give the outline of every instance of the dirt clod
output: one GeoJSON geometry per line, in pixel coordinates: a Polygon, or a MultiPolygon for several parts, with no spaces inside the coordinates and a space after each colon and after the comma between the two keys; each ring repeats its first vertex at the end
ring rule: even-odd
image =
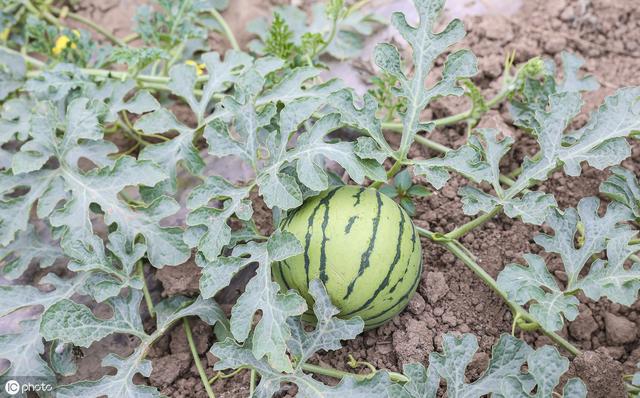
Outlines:
{"type": "Polygon", "coordinates": [[[191,260],[183,264],[176,266],[165,267],[157,271],[156,274],[157,279],[161,282],[164,288],[163,294],[167,296],[172,296],[178,294],[187,295],[191,295],[199,293],[199,282],[201,271],[199,267],[191,260]]]}
{"type": "Polygon", "coordinates": [[[576,338],[578,340],[590,340],[592,334],[598,329],[598,325],[589,308],[585,308],[578,316],[574,321],[569,324],[569,331],[572,337],[576,338]]]}
{"type": "Polygon", "coordinates": [[[587,351],[580,356],[574,359],[573,364],[575,371],[575,375],[583,380],[587,386],[590,398],[622,398],[626,397],[626,391],[620,375],[622,372],[622,365],[610,357],[604,349],[600,349],[596,351],[587,351]]]}
{"type": "Polygon", "coordinates": [[[614,315],[608,312],[604,317],[605,323],[607,340],[612,344],[616,345],[620,345],[632,342],[636,339],[637,332],[637,328],[636,324],[623,317],[614,315]]]}
{"type": "Polygon", "coordinates": [[[430,304],[434,304],[438,302],[441,298],[445,296],[449,290],[449,286],[447,285],[445,275],[441,272],[427,272],[426,278],[424,279],[424,283],[420,285],[420,290],[423,296],[427,297],[427,299],[430,304]]]}
{"type": "Polygon", "coordinates": [[[190,353],[184,352],[181,353],[173,354],[159,358],[155,360],[152,373],[149,380],[155,385],[160,386],[165,386],[171,384],[180,376],[190,368],[192,359],[190,353]]]}

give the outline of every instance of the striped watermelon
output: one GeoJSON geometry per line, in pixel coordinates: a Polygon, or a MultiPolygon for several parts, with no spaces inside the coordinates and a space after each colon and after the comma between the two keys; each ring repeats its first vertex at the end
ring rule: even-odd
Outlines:
{"type": "MultiPolygon", "coordinates": [[[[311,308],[312,300],[307,290],[310,281],[317,278],[323,281],[334,304],[341,310],[340,316],[347,318],[359,315],[365,322],[365,328],[374,328],[388,321],[405,307],[416,290],[421,275],[422,265],[421,243],[415,228],[407,213],[391,199],[375,190],[356,186],[342,186],[306,200],[302,206],[289,214],[282,224],[282,229],[295,235],[304,247],[304,253],[274,265],[274,277],[284,289],[294,288],[304,296],[311,308]]],[[[305,320],[313,321],[313,314],[305,314],[305,320]]]]}

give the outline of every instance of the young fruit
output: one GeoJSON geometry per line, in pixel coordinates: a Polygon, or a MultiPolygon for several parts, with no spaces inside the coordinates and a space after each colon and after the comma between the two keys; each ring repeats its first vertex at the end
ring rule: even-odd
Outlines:
{"type": "MultiPolygon", "coordinates": [[[[341,311],[339,316],[347,318],[359,316],[365,321],[365,328],[377,327],[389,320],[404,308],[416,290],[422,270],[422,253],[420,240],[412,221],[403,209],[391,199],[376,190],[355,186],[342,186],[306,200],[302,206],[289,214],[282,224],[282,229],[295,235],[303,245],[304,253],[276,264],[274,270],[274,277],[284,289],[297,289],[312,307],[312,300],[307,291],[310,281],[317,278],[322,280],[332,301],[341,311]]],[[[313,315],[305,313],[305,320],[313,321],[313,315]]]]}

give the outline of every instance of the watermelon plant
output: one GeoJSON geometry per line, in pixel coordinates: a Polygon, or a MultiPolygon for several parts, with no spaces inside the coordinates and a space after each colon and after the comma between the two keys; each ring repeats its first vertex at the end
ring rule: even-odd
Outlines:
{"type": "MultiPolygon", "coordinates": [[[[640,219],[640,185],[632,173],[618,165],[631,154],[628,140],[640,134],[640,87],[622,88],[606,99],[583,127],[572,129],[582,106],[581,92],[598,89],[594,77],[580,75],[581,58],[563,53],[561,80],[552,61],[534,58],[518,66],[507,56],[500,91],[486,99],[471,79],[478,72],[476,58],[468,49],[449,51],[466,34],[460,20],[453,20],[442,30],[436,29],[445,0],[413,0],[420,20],[412,25],[401,12],[393,14],[392,24],[412,49],[407,61],[393,44],[378,44],[373,57],[381,72],[361,98],[341,80],[324,76],[327,58],[347,59],[363,49],[363,40],[381,21],[364,11],[366,1],[349,4],[336,0],[314,6],[312,24],[301,9],[286,7],[276,10],[272,19],[256,21],[249,28],[259,37],[243,52],[221,13],[227,6],[226,0],[166,0],[138,9],[134,34],[121,38],[56,1],[4,0],[0,16],[0,256],[2,277],[0,319],[19,319],[17,327],[0,335],[2,377],[33,376],[52,382],[58,397],[161,397],[157,388],[136,381],[151,374],[150,348],[176,324],[181,321],[207,396],[213,397],[215,381],[249,371],[251,397],[272,397],[284,383],[295,384],[301,397],[436,397],[444,393],[457,397],[586,397],[586,385],[576,377],[558,385],[571,357],[582,353],[557,332],[579,313],[577,294],[630,306],[640,290],[640,245],[635,227],[640,219]],[[475,335],[444,335],[441,352],[432,352],[424,363],[406,364],[401,373],[372,368],[370,374],[351,373],[314,363],[316,352],[341,349],[341,342],[388,321],[407,304],[430,260],[422,255],[420,238],[444,246],[502,298],[513,314],[513,328],[497,340],[486,372],[470,383],[464,373],[479,346],[475,335]],[[562,258],[567,279],[560,284],[539,255],[527,253],[522,264],[508,264],[495,281],[458,239],[501,213],[534,225],[546,224],[553,233],[537,235],[536,244],[562,258]],[[453,172],[469,180],[459,191],[465,213],[476,218],[445,233],[430,232],[411,221],[412,199],[443,188],[453,172]],[[561,209],[552,195],[535,188],[555,171],[578,176],[584,163],[613,173],[600,189],[611,201],[603,213],[598,198],[584,198],[575,209],[561,209]],[[109,353],[101,363],[116,370],[99,379],[56,383],[61,377],[76,374],[75,352],[113,334],[132,336],[139,344],[128,357],[109,353]],[[540,150],[508,174],[500,168],[501,160],[513,149],[514,139],[495,129],[475,129],[485,112],[507,101],[514,123],[537,141],[540,150]],[[148,275],[158,269],[182,264],[193,258],[202,273],[197,297],[173,296],[157,301],[147,288],[148,275]],[[214,326],[216,341],[209,351],[217,360],[214,369],[206,369],[197,352],[189,322],[192,316],[214,326]],[[470,109],[441,119],[423,120],[423,111],[434,101],[445,96],[468,96],[470,109]],[[434,129],[458,123],[467,124],[467,143],[450,149],[427,138],[434,129]],[[243,269],[255,270],[228,314],[216,303],[216,295],[237,281],[243,269]],[[241,163],[250,177],[233,182],[211,171],[212,158],[241,163]],[[252,213],[259,199],[271,210],[277,229],[267,237],[258,227],[252,213]],[[517,330],[546,334],[556,344],[534,349],[515,336],[517,330]],[[221,34],[231,47],[223,54],[209,50],[208,36],[221,34]],[[413,159],[408,154],[415,143],[441,154],[430,159],[413,159]],[[91,311],[99,303],[112,315],[100,318],[91,311]],[[339,383],[324,384],[314,374],[337,378],[339,383]],[[28,279],[35,264],[43,269],[35,281],[28,279]],[[358,133],[354,140],[335,133],[340,129],[358,133]],[[431,76],[438,59],[445,59],[436,79],[431,76]],[[106,40],[94,41],[91,32],[106,40]]],[[[639,391],[637,375],[628,377],[629,392],[639,391]]]]}

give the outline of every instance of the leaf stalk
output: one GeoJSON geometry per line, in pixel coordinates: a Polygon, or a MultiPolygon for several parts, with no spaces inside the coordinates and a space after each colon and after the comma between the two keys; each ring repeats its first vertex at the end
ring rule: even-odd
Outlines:
{"type": "Polygon", "coordinates": [[[212,7],[209,11],[213,17],[220,25],[222,29],[224,34],[230,43],[233,49],[237,51],[242,51],[235,36],[233,32],[230,28],[225,19],[216,9],[212,7]]]}
{"type": "Polygon", "coordinates": [[[183,325],[192,356],[200,377],[202,383],[209,398],[215,398],[215,395],[212,389],[196,348],[193,338],[189,322],[187,317],[183,317],[183,325]]]}
{"type": "MultiPolygon", "coordinates": [[[[320,366],[307,363],[302,364],[302,369],[306,371],[321,375],[327,376],[335,378],[340,379],[347,376],[352,377],[360,381],[366,380],[371,378],[374,374],[372,373],[365,375],[356,374],[339,370],[338,369],[328,368],[320,366]]],[[[409,381],[407,377],[399,373],[393,372],[387,372],[389,376],[390,380],[400,383],[405,383],[409,381]]]]}
{"type": "Polygon", "coordinates": [[[137,271],[138,275],[142,282],[143,286],[143,293],[148,310],[151,317],[155,318],[156,314],[154,305],[147,285],[145,276],[144,271],[144,266],[141,260],[137,262],[137,271]]]}

